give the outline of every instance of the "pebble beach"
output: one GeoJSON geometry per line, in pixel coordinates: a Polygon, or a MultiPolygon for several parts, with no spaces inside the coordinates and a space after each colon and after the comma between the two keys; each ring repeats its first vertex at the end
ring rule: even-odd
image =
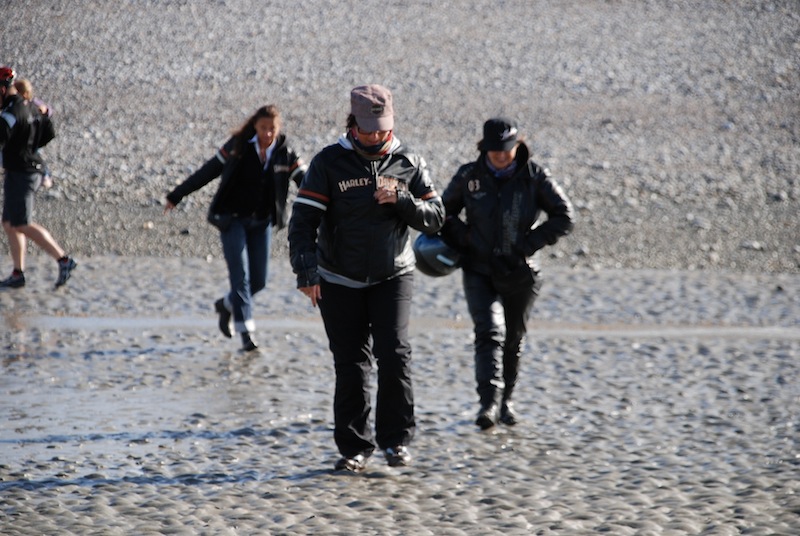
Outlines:
{"type": "MultiPolygon", "coordinates": [[[[26,288],[0,292],[0,535],[307,534],[556,535],[794,535],[800,533],[800,182],[799,14],[796,2],[521,2],[385,2],[125,1],[59,0],[0,6],[0,63],[11,64],[55,110],[59,137],[43,150],[55,177],[54,188],[38,193],[35,215],[80,262],[67,286],[54,292],[55,265],[36,248],[29,248],[26,288]],[[575,233],[540,253],[545,283],[533,312],[516,398],[523,422],[482,432],[473,424],[476,408],[470,322],[458,273],[439,279],[416,274],[412,329],[417,426],[410,468],[389,468],[377,454],[360,475],[338,475],[332,433],[333,366],[319,314],[297,290],[286,256],[286,232],[275,233],[269,287],[256,298],[257,352],[245,353],[218,332],[212,304],[227,288],[216,231],[204,222],[212,185],[164,216],[164,194],[206,160],[258,105],[273,101],[283,110],[286,130],[305,159],[335,139],[346,119],[349,88],[374,81],[394,90],[398,136],[424,155],[441,190],[459,164],[473,159],[483,120],[498,113],[516,117],[538,161],[550,168],[578,209],[575,233]]],[[[0,274],[12,269],[5,238],[0,249],[0,274]]]]}

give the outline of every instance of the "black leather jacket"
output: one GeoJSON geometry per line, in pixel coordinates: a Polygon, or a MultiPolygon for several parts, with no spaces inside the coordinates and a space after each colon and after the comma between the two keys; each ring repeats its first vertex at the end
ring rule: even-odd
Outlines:
{"type": "Polygon", "coordinates": [[[444,207],[429,175],[425,161],[420,156],[406,152],[397,139],[390,153],[376,161],[365,160],[353,150],[346,138],[341,137],[339,143],[327,147],[314,157],[294,203],[289,228],[290,255],[292,267],[297,276],[298,288],[319,284],[318,268],[362,286],[376,283],[412,270],[415,263],[408,227],[427,233],[436,233],[444,221],[444,207]],[[397,190],[397,203],[379,205],[372,196],[379,185],[397,190]]]}
{"type": "Polygon", "coordinates": [[[562,236],[569,234],[573,228],[573,207],[560,187],[550,176],[548,171],[529,159],[529,150],[523,142],[518,148],[516,160],[518,168],[514,175],[506,179],[497,179],[486,165],[486,154],[482,153],[478,160],[460,167],[442,195],[447,217],[442,233],[445,242],[464,254],[464,267],[488,275],[501,276],[526,262],[537,269],[533,254],[544,246],[553,244],[562,236]],[[547,220],[537,223],[543,212],[547,215],[547,220]],[[467,224],[458,217],[464,210],[467,224]]]}
{"type": "MultiPolygon", "coordinates": [[[[216,155],[167,195],[169,201],[176,205],[186,196],[204,186],[214,179],[221,176],[219,187],[209,207],[209,214],[217,213],[228,188],[235,182],[239,158],[235,153],[236,138],[232,137],[217,151],[216,155]]],[[[285,134],[280,133],[269,163],[273,167],[274,205],[270,212],[273,216],[273,224],[278,229],[285,227],[288,219],[286,208],[290,182],[301,183],[307,167],[302,160],[288,145],[285,134]]]]}
{"type": "Polygon", "coordinates": [[[44,162],[38,150],[45,145],[55,137],[55,131],[51,118],[41,114],[37,107],[24,99],[20,95],[16,94],[6,97],[0,116],[0,147],[2,147],[2,160],[4,168],[10,171],[30,173],[43,172],[45,168],[44,162]]]}

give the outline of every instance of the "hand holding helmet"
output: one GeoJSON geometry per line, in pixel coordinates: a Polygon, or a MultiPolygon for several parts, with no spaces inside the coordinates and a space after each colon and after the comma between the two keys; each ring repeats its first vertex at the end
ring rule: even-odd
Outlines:
{"type": "Polygon", "coordinates": [[[432,277],[440,277],[448,275],[452,273],[461,267],[461,255],[452,248],[447,245],[439,234],[420,234],[412,245],[416,260],[416,268],[421,272],[432,277]]]}

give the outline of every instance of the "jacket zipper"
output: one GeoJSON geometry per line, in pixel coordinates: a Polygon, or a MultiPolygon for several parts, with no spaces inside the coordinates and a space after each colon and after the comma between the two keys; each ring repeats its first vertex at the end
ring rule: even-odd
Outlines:
{"type": "MultiPolygon", "coordinates": [[[[374,185],[374,191],[377,191],[378,185],[378,177],[379,161],[370,161],[370,170],[374,185]]],[[[371,274],[371,262],[370,264],[371,255],[368,255],[366,259],[366,283],[368,284],[372,281],[371,274]]],[[[376,251],[375,245],[376,237],[374,227],[371,233],[370,246],[370,252],[376,251]]],[[[375,210],[374,206],[372,210],[375,210]]]]}

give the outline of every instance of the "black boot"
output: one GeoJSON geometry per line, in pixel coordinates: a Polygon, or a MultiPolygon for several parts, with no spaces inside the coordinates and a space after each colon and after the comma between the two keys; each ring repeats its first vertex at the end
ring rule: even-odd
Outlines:
{"type": "Polygon", "coordinates": [[[499,408],[497,402],[491,401],[485,404],[482,404],[477,416],[475,423],[483,430],[491,428],[495,425],[498,420],[498,416],[499,408]]]}
{"type": "Polygon", "coordinates": [[[506,379],[500,410],[500,422],[508,426],[515,426],[519,421],[519,417],[517,413],[514,409],[514,405],[511,399],[515,384],[516,379],[516,375],[506,379]]]}
{"type": "Polygon", "coordinates": [[[480,408],[474,423],[484,430],[491,428],[498,422],[500,406],[499,401],[504,388],[503,381],[493,380],[483,381],[479,380],[477,390],[480,402],[480,408]]]}
{"type": "Polygon", "coordinates": [[[257,345],[248,332],[241,332],[242,346],[242,351],[247,352],[257,350],[258,346],[257,345]]]}
{"type": "Polygon", "coordinates": [[[224,300],[225,299],[221,298],[214,303],[215,309],[219,316],[219,320],[218,325],[220,330],[225,337],[229,338],[233,337],[230,330],[231,314],[224,305],[224,300]]]}
{"type": "Polygon", "coordinates": [[[499,418],[500,422],[508,426],[512,426],[516,425],[520,421],[517,414],[513,407],[513,403],[509,400],[504,400],[501,405],[499,418]]]}

